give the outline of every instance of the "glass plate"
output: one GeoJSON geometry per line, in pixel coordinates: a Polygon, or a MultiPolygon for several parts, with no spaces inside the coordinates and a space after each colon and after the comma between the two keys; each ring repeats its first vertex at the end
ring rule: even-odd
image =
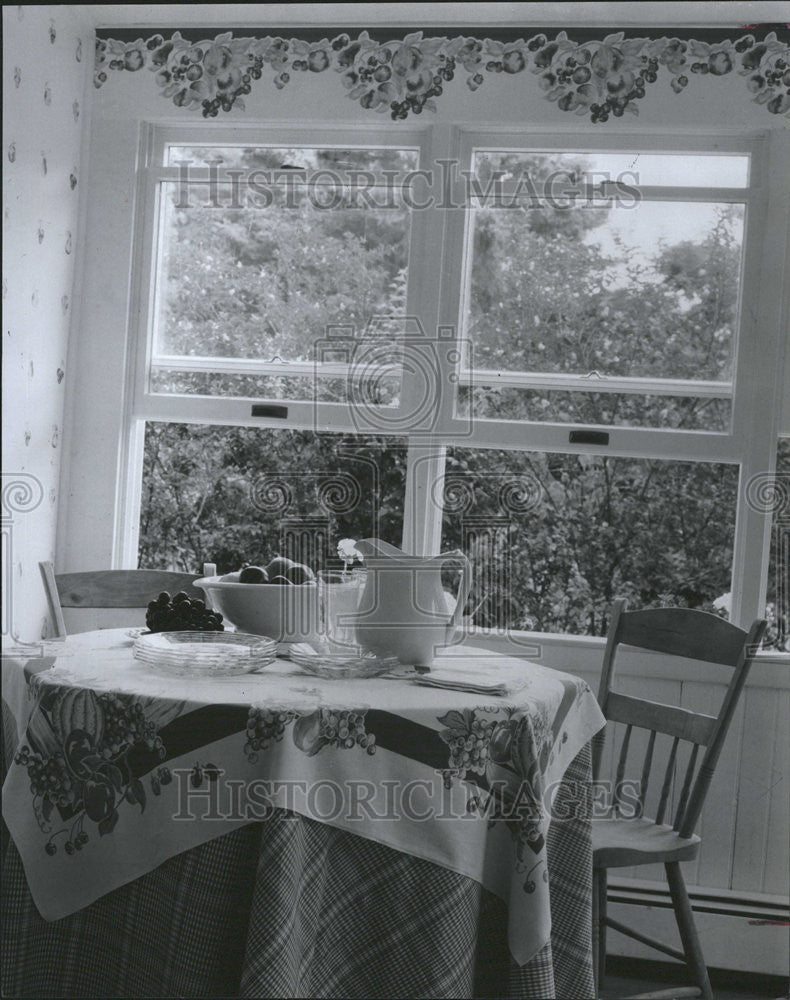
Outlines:
{"type": "Polygon", "coordinates": [[[134,642],[133,655],[140,661],[169,673],[181,676],[225,676],[247,673],[263,668],[275,660],[277,643],[268,637],[235,632],[191,632],[185,631],[156,633],[139,636],[134,642]]]}
{"type": "Polygon", "coordinates": [[[356,655],[349,651],[339,652],[328,647],[321,647],[317,650],[314,646],[304,643],[297,643],[290,646],[290,660],[308,672],[325,679],[341,679],[374,677],[388,672],[400,666],[397,657],[378,657],[373,654],[356,655]]]}

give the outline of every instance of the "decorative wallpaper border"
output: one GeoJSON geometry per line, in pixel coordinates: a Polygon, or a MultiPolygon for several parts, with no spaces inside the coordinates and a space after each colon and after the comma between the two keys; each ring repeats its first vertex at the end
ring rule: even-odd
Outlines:
{"type": "Polygon", "coordinates": [[[160,33],[133,41],[97,38],[94,84],[100,88],[111,71],[137,71],[145,67],[154,73],[161,95],[179,107],[198,109],[207,118],[244,106],[244,98],[267,69],[273,73],[274,86],[282,90],[296,73],[339,72],[346,96],[372,112],[389,113],[393,121],[436,108],[436,100],[457,72],[464,71],[468,88],[475,92],[491,74],[517,75],[528,69],[537,76],[539,89],[562,111],[589,116],[592,122],[605,122],[626,112],[638,114],[637,104],[660,73],[669,74],[675,94],[685,90],[693,75],[724,76],[734,72],[746,78],[746,88],[769,113],[790,116],[790,46],[771,31],[758,41],[752,33],[718,42],[673,38],[626,38],[622,32],[577,44],[561,30],[552,41],[542,32],[525,40],[503,41],[470,37],[424,37],[421,31],[393,41],[374,41],[364,30],[354,41],[347,33],[318,41],[270,36],[234,38],[230,31],[200,42],[189,41],[176,31],[167,41],[160,33]]]}

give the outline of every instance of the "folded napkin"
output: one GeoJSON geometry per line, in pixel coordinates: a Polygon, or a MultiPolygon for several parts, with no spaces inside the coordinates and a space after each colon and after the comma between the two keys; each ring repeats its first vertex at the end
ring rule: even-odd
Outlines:
{"type": "Polygon", "coordinates": [[[414,678],[412,682],[420,685],[465,692],[498,696],[510,694],[521,689],[526,686],[526,679],[512,678],[492,678],[483,672],[474,672],[468,671],[432,669],[430,673],[420,675],[414,678]]]}

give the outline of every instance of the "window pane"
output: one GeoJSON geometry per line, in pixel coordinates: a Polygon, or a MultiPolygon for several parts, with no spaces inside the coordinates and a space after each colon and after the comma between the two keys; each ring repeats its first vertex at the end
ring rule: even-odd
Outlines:
{"type": "Polygon", "coordinates": [[[770,558],[765,616],[768,622],[765,646],[779,651],[790,652],[790,439],[781,439],[778,444],[774,485],[767,496],[768,509],[773,511],[770,558]]]}
{"type": "MultiPolygon", "coordinates": [[[[278,170],[295,168],[309,170],[335,170],[345,175],[344,180],[355,180],[348,177],[348,171],[367,170],[382,180],[382,170],[392,170],[406,173],[417,168],[419,155],[416,150],[409,150],[385,148],[371,149],[359,148],[345,149],[306,147],[266,146],[203,145],[168,145],[165,151],[165,165],[172,166],[188,162],[198,168],[217,164],[224,168],[236,168],[278,170]]],[[[363,183],[365,178],[357,178],[356,183],[363,183]]]]}
{"type": "Polygon", "coordinates": [[[732,378],[744,223],[744,205],[642,201],[636,205],[589,209],[580,205],[562,210],[546,206],[516,210],[498,207],[474,209],[465,333],[472,346],[470,368],[503,370],[720,381],[732,378]]]}
{"type": "Polygon", "coordinates": [[[731,465],[488,450],[448,449],[444,487],[443,548],[462,547],[474,565],[475,585],[466,610],[475,625],[488,628],[605,635],[609,608],[616,597],[625,597],[632,608],[666,605],[690,606],[712,611],[725,607],[729,596],[739,467],[731,465]]]}
{"type": "Polygon", "coordinates": [[[167,184],[163,188],[153,347],[155,359],[177,357],[242,358],[268,362],[321,360],[334,351],[333,335],[340,327],[346,337],[372,336],[381,341],[397,341],[398,333],[383,318],[405,312],[408,257],[409,215],[402,203],[391,209],[317,207],[321,197],[297,190],[273,189],[269,206],[221,185],[214,191],[207,185],[167,184]]]}
{"type": "Polygon", "coordinates": [[[558,152],[528,153],[516,151],[478,151],[475,155],[475,173],[484,186],[495,176],[500,176],[502,180],[517,179],[527,173],[535,173],[536,159],[540,166],[581,175],[579,168],[581,158],[585,182],[598,183],[602,180],[622,181],[635,186],[709,187],[728,187],[745,188],[748,184],[750,157],[746,154],[655,153],[633,152],[601,153],[562,153],[558,152]]]}
{"type": "Polygon", "coordinates": [[[478,386],[471,389],[459,388],[458,410],[459,416],[468,416],[470,407],[475,420],[520,420],[663,428],[725,432],[730,428],[731,404],[728,399],[542,390],[478,386]]]}
{"type": "Polygon", "coordinates": [[[215,562],[220,572],[236,571],[243,563],[264,564],[280,553],[316,568],[332,563],[338,539],[377,536],[397,545],[401,544],[405,483],[406,445],[401,439],[359,438],[304,432],[150,422],[146,425],[139,546],[139,566],[199,572],[204,561],[215,562]]]}

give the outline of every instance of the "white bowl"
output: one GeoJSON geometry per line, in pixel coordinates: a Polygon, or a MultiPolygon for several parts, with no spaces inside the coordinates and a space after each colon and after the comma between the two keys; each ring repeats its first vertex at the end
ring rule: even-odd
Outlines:
{"type": "Polygon", "coordinates": [[[279,643],[301,642],[317,633],[318,589],[315,581],[299,585],[259,584],[239,583],[237,572],[221,576],[206,577],[196,580],[194,585],[205,591],[207,604],[222,613],[223,617],[243,632],[271,637],[279,643]]]}

